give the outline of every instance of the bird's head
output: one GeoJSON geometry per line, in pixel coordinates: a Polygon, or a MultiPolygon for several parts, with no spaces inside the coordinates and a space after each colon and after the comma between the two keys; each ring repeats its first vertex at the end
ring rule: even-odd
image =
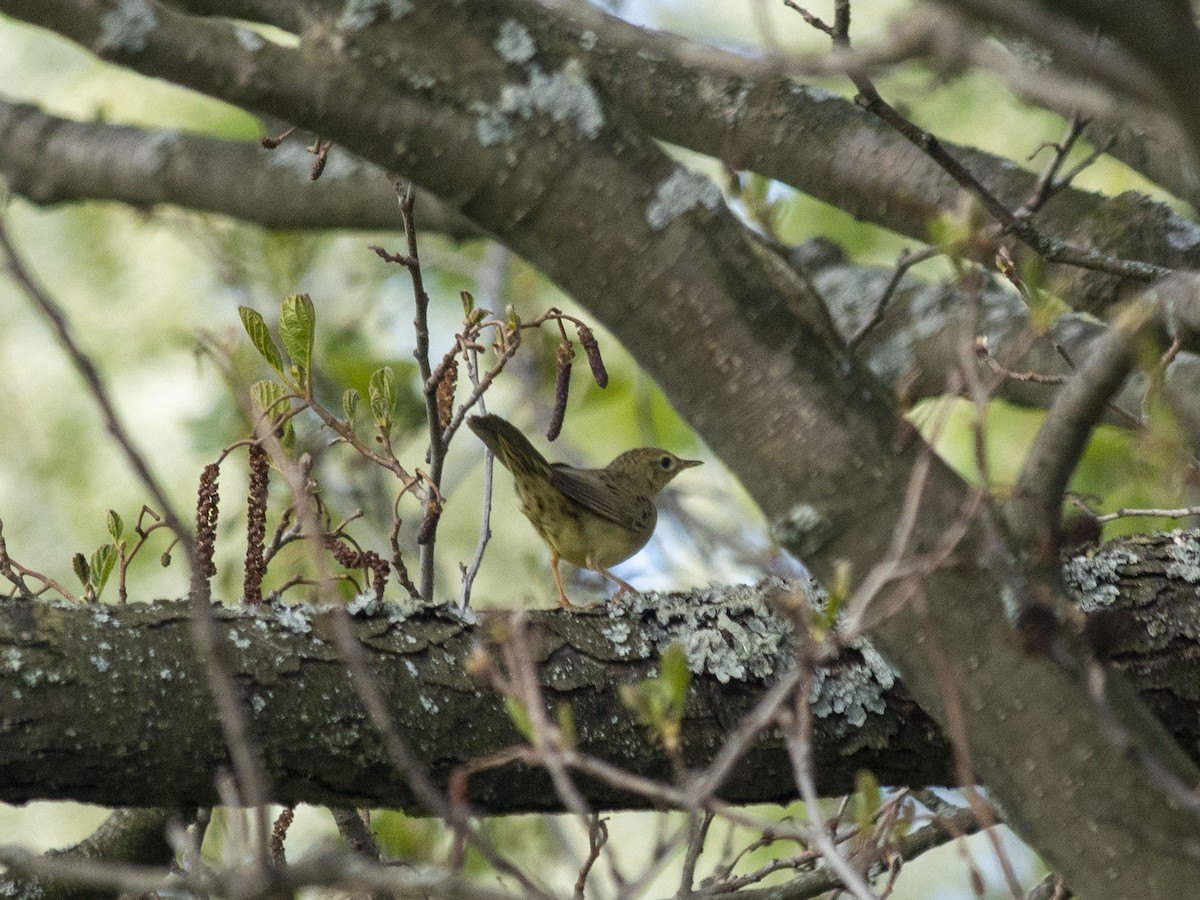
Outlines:
{"type": "Polygon", "coordinates": [[[657,448],[638,448],[626,452],[617,457],[606,467],[608,472],[641,494],[652,497],[661,491],[682,470],[703,464],[700,460],[681,459],[668,451],[657,448]]]}

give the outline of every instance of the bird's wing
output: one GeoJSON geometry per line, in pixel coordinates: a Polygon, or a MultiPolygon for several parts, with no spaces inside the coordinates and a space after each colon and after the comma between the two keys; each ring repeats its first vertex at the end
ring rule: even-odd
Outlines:
{"type": "Polygon", "coordinates": [[[640,531],[653,524],[656,513],[653,502],[647,498],[622,489],[613,484],[604,470],[582,470],[563,464],[557,463],[550,466],[550,482],[567,496],[599,515],[629,529],[640,531]]]}

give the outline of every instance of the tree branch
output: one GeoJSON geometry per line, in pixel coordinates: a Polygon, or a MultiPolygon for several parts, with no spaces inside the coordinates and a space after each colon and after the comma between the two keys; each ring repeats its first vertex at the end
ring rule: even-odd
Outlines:
{"type": "MultiPolygon", "coordinates": [[[[79,122],[50,115],[32,105],[0,101],[0,173],[13,193],[40,205],[107,199],[141,209],[166,204],[224,215],[272,229],[398,229],[399,221],[395,198],[383,170],[342,150],[334,150],[320,179],[310,179],[312,155],[300,149],[300,136],[269,152],[256,143],[97,122],[79,122]]],[[[478,227],[423,193],[417,199],[417,214],[423,229],[457,239],[481,237],[478,227]]]]}
{"type": "MultiPolygon", "coordinates": [[[[0,717],[0,800],[70,799],[113,805],[213,803],[213,774],[228,761],[186,632],[186,604],[165,602],[92,608],[8,600],[0,605],[0,696],[11,697],[0,717]]],[[[778,583],[689,594],[651,595],[609,614],[534,612],[529,615],[548,708],[571,703],[583,749],[644,777],[667,777],[671,765],[619,701],[619,684],[639,682],[654,671],[662,648],[674,639],[687,642],[695,675],[684,718],[685,754],[693,768],[710,761],[791,656],[786,632],[764,603],[778,583]]],[[[404,778],[391,768],[330,640],[329,614],[303,605],[271,609],[219,608],[218,620],[236,646],[235,673],[256,710],[255,737],[264,750],[274,801],[342,805],[414,806],[404,778]]],[[[1067,563],[1063,572],[1084,617],[1098,616],[1106,638],[1103,653],[1131,678],[1180,744],[1200,755],[1200,736],[1191,659],[1198,650],[1192,626],[1190,573],[1200,560],[1200,535],[1187,533],[1128,539],[1067,563]]],[[[466,676],[467,659],[483,637],[478,627],[445,609],[406,613],[390,602],[355,614],[353,623],[399,725],[443,788],[453,768],[522,743],[500,697],[466,676]]],[[[883,784],[917,786],[953,783],[948,742],[877,658],[849,650],[822,673],[814,700],[817,785],[824,796],[852,791],[856,772],[869,768],[883,784]]],[[[557,801],[541,771],[511,764],[471,776],[471,801],[485,813],[526,812],[556,807],[557,801]]],[[[779,734],[766,733],[728,780],[719,795],[734,802],[787,802],[795,793],[779,734]]],[[[592,779],[578,780],[590,803],[603,808],[647,806],[651,801],[592,779]]]]}

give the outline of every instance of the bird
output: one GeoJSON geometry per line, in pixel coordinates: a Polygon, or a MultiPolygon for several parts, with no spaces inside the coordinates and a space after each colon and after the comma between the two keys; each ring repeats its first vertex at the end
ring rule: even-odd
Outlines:
{"type": "Polygon", "coordinates": [[[496,414],[470,416],[468,425],[511,474],[523,513],[551,550],[551,566],[558,592],[558,607],[571,608],[559,571],[560,559],[598,573],[618,586],[611,600],[637,590],[608,570],[631,556],[648,543],[657,523],[656,495],[683,470],[703,464],[700,460],[683,459],[663,449],[647,447],[626,451],[600,469],[581,469],[562,463],[550,463],[514,425],[496,414]]]}

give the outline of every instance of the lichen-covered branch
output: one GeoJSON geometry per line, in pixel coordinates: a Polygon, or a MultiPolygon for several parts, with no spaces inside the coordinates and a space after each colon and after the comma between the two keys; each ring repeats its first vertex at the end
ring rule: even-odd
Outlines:
{"type": "MultiPolygon", "coordinates": [[[[7,600],[0,612],[0,798],[9,803],[50,798],[123,805],[179,806],[214,802],[213,774],[227,759],[186,630],[187,605],[178,602],[84,607],[7,600]]],[[[710,759],[791,656],[787,630],[765,605],[781,583],[646,597],[596,613],[532,612],[532,635],[548,705],[571,704],[583,749],[643,776],[669,777],[670,763],[618,699],[619,686],[653,674],[661,651],[670,641],[682,641],[695,674],[683,725],[687,762],[697,769],[710,759]]],[[[327,614],[304,605],[271,609],[227,608],[217,612],[240,682],[254,709],[255,736],[267,760],[274,800],[331,804],[412,805],[404,777],[391,769],[331,640],[327,614]]],[[[1085,617],[1101,616],[1107,640],[1102,651],[1128,673],[1182,746],[1198,751],[1196,664],[1200,630],[1193,597],[1200,578],[1200,539],[1194,532],[1131,539],[1069,562],[1063,572],[1085,617]]],[[[354,614],[355,626],[398,722],[442,785],[453,768],[522,742],[499,695],[466,674],[466,661],[487,630],[445,609],[407,610],[397,604],[369,605],[354,614]]],[[[822,794],[851,791],[856,770],[870,769],[884,784],[918,786],[952,782],[948,746],[933,722],[912,703],[888,666],[872,653],[853,651],[819,674],[814,694],[816,773],[822,794]]],[[[471,800],[484,812],[542,811],[557,804],[542,772],[512,764],[471,777],[471,800]]],[[[788,801],[795,791],[779,736],[767,733],[720,793],[738,802],[788,801]]],[[[645,806],[648,800],[581,778],[590,803],[603,808],[645,806]]]]}
{"type": "MultiPolygon", "coordinates": [[[[180,805],[214,803],[213,775],[228,760],[187,632],[187,606],[174,601],[111,607],[8,601],[0,605],[0,800],[68,798],[111,805],[180,805]]],[[[654,675],[662,650],[674,640],[683,643],[696,676],[685,714],[685,754],[692,767],[704,766],[789,658],[788,629],[767,609],[767,600],[784,586],[770,582],[756,587],[641,597],[605,612],[531,612],[531,641],[550,712],[562,702],[572,706],[581,748],[645,777],[670,777],[670,763],[619,698],[619,686],[654,675]]],[[[224,608],[216,612],[234,671],[254,713],[254,737],[268,763],[274,801],[352,805],[412,806],[406,779],[391,768],[337,651],[328,612],[300,605],[275,608],[224,608]]],[[[466,673],[471,652],[487,641],[487,629],[445,608],[411,611],[398,604],[369,604],[354,613],[356,630],[400,728],[442,785],[457,767],[523,742],[498,693],[466,673]]],[[[901,782],[945,782],[945,747],[935,728],[895,683],[895,674],[875,653],[850,652],[821,677],[814,695],[821,787],[832,795],[852,789],[855,770],[865,766],[901,782]]],[[[485,812],[513,812],[553,808],[558,804],[540,772],[518,764],[473,775],[470,797],[485,812]]],[[[794,792],[781,742],[767,735],[718,794],[742,802],[785,800],[794,792]]],[[[590,802],[600,807],[647,806],[647,800],[584,779],[590,802]]]]}

